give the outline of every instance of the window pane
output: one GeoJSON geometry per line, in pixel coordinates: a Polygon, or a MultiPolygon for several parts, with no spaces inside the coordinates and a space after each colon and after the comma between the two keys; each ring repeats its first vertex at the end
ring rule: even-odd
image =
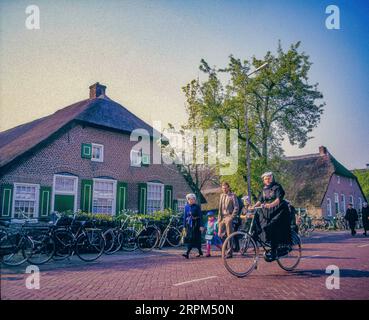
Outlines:
{"type": "Polygon", "coordinates": [[[152,213],[156,211],[159,211],[163,209],[163,200],[164,185],[160,184],[155,184],[149,183],[147,186],[147,196],[148,194],[147,201],[147,209],[148,213],[152,213]]]}
{"type": "Polygon", "coordinates": [[[15,198],[14,207],[14,218],[25,218],[22,213],[29,218],[33,218],[34,216],[35,209],[37,197],[36,193],[37,191],[36,186],[28,185],[16,185],[15,189],[14,200],[15,198]]]}
{"type": "Polygon", "coordinates": [[[74,192],[75,190],[75,179],[74,177],[62,176],[56,176],[55,181],[55,191],[64,192],[74,192]]]}
{"type": "Polygon", "coordinates": [[[92,147],[92,159],[98,160],[102,159],[102,146],[98,146],[94,145],[92,147]]]}
{"type": "Polygon", "coordinates": [[[94,184],[94,189],[93,194],[94,192],[93,203],[93,213],[113,214],[114,189],[114,182],[112,181],[95,181],[94,184]]]}

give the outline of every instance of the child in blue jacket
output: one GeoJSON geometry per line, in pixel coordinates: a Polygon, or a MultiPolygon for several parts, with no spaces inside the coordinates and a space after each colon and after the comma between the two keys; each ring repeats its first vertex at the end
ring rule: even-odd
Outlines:
{"type": "Polygon", "coordinates": [[[222,242],[219,236],[218,235],[218,222],[215,217],[214,212],[211,211],[207,213],[208,220],[206,226],[206,232],[205,236],[206,242],[206,246],[207,252],[206,257],[210,257],[211,256],[210,251],[211,253],[211,245],[214,245],[221,250],[222,248],[222,242]]]}

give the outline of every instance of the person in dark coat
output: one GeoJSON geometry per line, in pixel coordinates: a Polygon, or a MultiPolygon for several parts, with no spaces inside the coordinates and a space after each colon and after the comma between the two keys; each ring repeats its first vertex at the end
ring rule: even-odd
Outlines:
{"type": "Polygon", "coordinates": [[[188,203],[185,205],[184,212],[184,218],[183,225],[185,226],[186,232],[185,242],[187,245],[187,251],[183,255],[187,260],[193,247],[198,249],[198,253],[197,258],[203,255],[201,247],[201,232],[204,230],[202,218],[202,214],[200,206],[196,204],[196,196],[193,194],[188,194],[186,197],[188,203]]]}
{"type": "Polygon", "coordinates": [[[258,200],[254,207],[262,205],[263,209],[259,211],[258,216],[263,233],[261,235],[261,239],[267,242],[270,240],[271,250],[265,254],[266,261],[270,262],[274,260],[279,256],[287,254],[287,252],[278,251],[278,247],[281,243],[287,245],[291,243],[291,238],[290,215],[287,203],[284,199],[285,192],[279,183],[275,182],[274,177],[272,172],[267,172],[262,175],[264,186],[259,195],[258,200]]]}
{"type": "Polygon", "coordinates": [[[286,201],[289,209],[290,217],[291,230],[292,230],[298,234],[299,231],[298,228],[296,221],[296,210],[294,206],[287,200],[286,201]]]}
{"type": "Polygon", "coordinates": [[[346,210],[345,219],[349,222],[349,226],[351,230],[351,235],[354,236],[356,235],[356,229],[355,231],[356,223],[358,220],[358,215],[356,209],[355,210],[350,202],[348,205],[348,209],[346,210]]]}
{"type": "Polygon", "coordinates": [[[367,202],[365,202],[363,203],[362,212],[362,219],[364,231],[364,236],[367,236],[367,231],[369,231],[369,208],[367,202]]]}

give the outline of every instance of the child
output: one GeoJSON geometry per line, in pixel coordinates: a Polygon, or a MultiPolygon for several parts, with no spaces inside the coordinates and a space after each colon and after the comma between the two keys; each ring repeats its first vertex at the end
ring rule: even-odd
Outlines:
{"type": "Polygon", "coordinates": [[[211,245],[214,245],[221,250],[222,248],[222,242],[219,236],[218,235],[218,223],[213,212],[211,210],[207,215],[208,219],[206,227],[206,232],[205,236],[206,242],[206,246],[207,252],[206,257],[210,257],[211,256],[210,252],[211,248],[211,245]]]}

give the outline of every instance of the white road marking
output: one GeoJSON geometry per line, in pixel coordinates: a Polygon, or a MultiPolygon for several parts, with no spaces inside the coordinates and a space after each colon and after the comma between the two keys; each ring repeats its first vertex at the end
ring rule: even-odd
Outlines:
{"type": "Polygon", "coordinates": [[[196,282],[210,279],[217,278],[217,276],[209,276],[209,277],[197,279],[195,279],[188,281],[178,283],[174,284],[174,286],[178,286],[194,282],[196,282]]]}
{"type": "Polygon", "coordinates": [[[360,248],[364,247],[369,246],[369,244],[365,244],[363,245],[359,245],[358,248],[360,248]]]}

